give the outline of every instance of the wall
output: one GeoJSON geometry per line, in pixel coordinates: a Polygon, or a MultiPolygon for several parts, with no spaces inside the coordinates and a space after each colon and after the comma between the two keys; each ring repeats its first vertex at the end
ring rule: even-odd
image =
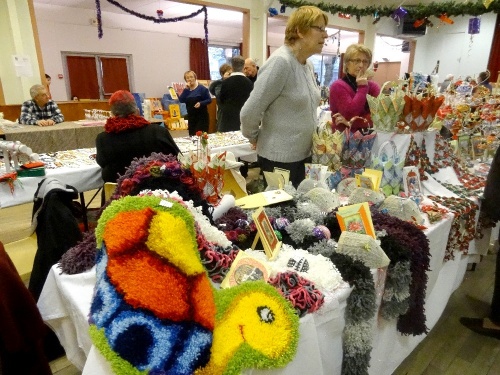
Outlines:
{"type": "Polygon", "coordinates": [[[439,20],[433,20],[434,28],[428,28],[426,35],[417,39],[417,43],[414,66],[414,71],[430,74],[435,66],[437,60],[440,60],[439,77],[439,82],[443,81],[447,74],[454,74],[456,80],[459,76],[464,77],[468,75],[475,77],[482,71],[486,70],[495,26],[496,14],[490,13],[481,16],[481,24],[480,33],[473,36],[472,43],[468,30],[468,22],[471,16],[453,17],[454,25],[441,24],[439,20]]]}
{"type": "Polygon", "coordinates": [[[97,27],[91,25],[90,20],[95,17],[95,11],[89,11],[64,7],[49,6],[38,4],[35,8],[45,70],[52,77],[51,92],[54,100],[70,100],[66,91],[66,83],[65,78],[58,80],[57,75],[63,73],[63,63],[60,51],[128,54],[132,54],[132,90],[136,92],[143,92],[150,97],[161,97],[170,83],[182,81],[184,72],[189,69],[189,38],[178,35],[186,30],[190,30],[192,35],[204,36],[203,26],[185,21],[170,25],[152,25],[157,26],[158,31],[138,30],[132,28],[137,21],[147,22],[131,16],[113,14],[113,19],[109,20],[109,15],[103,16],[104,34],[102,39],[98,39],[97,27]]]}

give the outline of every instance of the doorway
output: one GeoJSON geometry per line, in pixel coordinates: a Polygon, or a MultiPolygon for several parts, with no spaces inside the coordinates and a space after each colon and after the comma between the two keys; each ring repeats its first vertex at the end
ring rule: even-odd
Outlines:
{"type": "Polygon", "coordinates": [[[90,54],[62,52],[63,57],[65,74],[68,78],[66,84],[67,94],[69,98],[103,100],[108,99],[116,90],[126,90],[131,91],[131,55],[90,54]]]}

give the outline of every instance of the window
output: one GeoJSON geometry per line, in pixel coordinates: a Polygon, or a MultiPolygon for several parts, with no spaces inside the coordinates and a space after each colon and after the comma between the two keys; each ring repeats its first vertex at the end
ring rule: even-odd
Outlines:
{"type": "Polygon", "coordinates": [[[235,46],[209,45],[208,50],[209,59],[210,75],[211,80],[216,80],[221,78],[219,71],[220,66],[225,63],[230,63],[232,57],[240,55],[240,48],[235,46]]]}
{"type": "Polygon", "coordinates": [[[339,78],[339,66],[340,58],[336,55],[314,55],[310,58],[314,66],[314,70],[318,75],[320,82],[321,87],[325,86],[328,87],[335,81],[339,78]]]}

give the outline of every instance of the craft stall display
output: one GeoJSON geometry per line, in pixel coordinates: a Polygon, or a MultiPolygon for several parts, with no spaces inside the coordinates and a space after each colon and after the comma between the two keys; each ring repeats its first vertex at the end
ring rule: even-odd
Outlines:
{"type": "Polygon", "coordinates": [[[21,204],[33,202],[33,197],[40,181],[46,177],[53,177],[69,185],[73,186],[81,193],[88,190],[99,189],[103,184],[101,176],[101,170],[95,161],[95,148],[80,149],[37,154],[38,164],[28,163],[36,173],[18,175],[17,178],[12,180],[9,187],[8,183],[0,182],[0,208],[21,204]],[[43,170],[43,174],[38,172],[36,170],[43,170]],[[44,167],[39,167],[39,162],[44,167]]]}
{"type": "MultiPolygon", "coordinates": [[[[374,237],[367,241],[363,234],[358,234],[361,251],[357,252],[339,240],[353,234],[342,234],[336,215],[337,200],[327,188],[322,189],[317,181],[305,180],[296,191],[290,186],[285,187],[292,199],[265,209],[271,228],[283,244],[274,261],[270,261],[263,252],[250,249],[257,232],[252,211],[234,206],[212,224],[206,206],[185,212],[186,198],[198,202],[196,194],[204,195],[192,172],[173,157],[157,154],[135,161],[120,179],[111,204],[104,212],[97,230],[86,237],[83,242],[67,252],[61,261],[62,274],[60,279],[53,270],[52,283],[75,277],[83,277],[90,290],[95,282],[99,291],[92,303],[92,340],[98,350],[92,349],[84,325],[81,321],[68,337],[78,336],[78,341],[86,344],[84,350],[67,347],[68,356],[84,368],[84,374],[99,373],[126,373],[155,366],[181,366],[175,361],[166,362],[170,355],[168,347],[154,355],[137,353],[126,341],[123,332],[148,332],[148,346],[156,347],[163,337],[178,337],[180,345],[188,345],[186,338],[206,337],[183,356],[183,365],[187,369],[221,366],[215,373],[234,373],[245,368],[287,366],[272,373],[296,373],[297,369],[322,374],[355,374],[368,372],[377,312],[399,329],[392,334],[422,336],[428,331],[424,309],[431,242],[436,252],[436,236],[424,234],[416,225],[376,211],[375,204],[365,215],[373,215],[374,237]],[[296,359],[291,351],[283,355],[283,361],[266,359],[266,349],[248,344],[230,348],[218,339],[218,324],[225,327],[222,332],[231,336],[231,324],[237,317],[238,308],[226,310],[230,302],[219,304],[217,287],[226,277],[237,254],[245,249],[248,255],[268,264],[271,270],[267,284],[274,286],[301,319],[296,359]],[[196,295],[186,295],[179,289],[184,306],[168,305],[169,314],[148,300],[150,294],[166,293],[159,285],[185,285],[180,280],[189,276],[197,280],[196,295]],[[171,242],[186,229],[198,243],[184,246],[194,246],[199,250],[177,260],[169,249],[182,245],[171,242]],[[162,270],[177,270],[165,272],[166,282],[157,284],[157,270],[151,277],[151,286],[143,289],[143,262],[162,270]],[[196,334],[176,336],[176,327],[182,319],[181,307],[194,309],[189,325],[196,334]],[[113,264],[119,259],[137,272],[137,281],[118,281],[120,272],[113,264]],[[127,197],[138,193],[145,181],[155,182],[150,186],[175,186],[180,196],[172,192],[148,190],[141,192],[142,198],[127,197]],[[141,243],[137,256],[121,251],[119,246],[130,241],[141,243]],[[213,348],[209,356],[198,362],[194,353],[209,347],[213,348]],[[209,294],[203,281],[205,272],[217,289],[209,294]],[[153,263],[145,261],[152,251],[159,254],[153,263]],[[216,328],[207,331],[206,319],[216,328]],[[93,268],[98,251],[97,276],[93,268]],[[145,226],[149,229],[130,230],[134,226],[145,226]],[[154,232],[155,225],[161,225],[162,230],[154,232]],[[114,267],[104,276],[103,269],[114,267]],[[309,347],[312,339],[318,346],[309,347]],[[195,215],[196,226],[189,217],[195,215]],[[309,359],[317,358],[313,365],[309,359]]],[[[43,314],[57,329],[59,318],[52,322],[55,305],[45,299],[55,291],[48,285],[38,304],[43,314]]],[[[86,304],[76,304],[78,315],[86,316],[93,293],[86,291],[86,304]]],[[[276,306],[268,316],[274,323],[281,315],[279,306],[266,302],[265,307],[276,306]]],[[[368,194],[357,191],[357,199],[374,198],[369,189],[364,189],[368,194]]],[[[274,340],[266,341],[271,351],[279,351],[274,340]]],[[[267,328],[269,337],[280,333],[271,325],[267,328]]],[[[433,226],[441,227],[450,221],[445,219],[433,226]]],[[[237,300],[250,297],[236,297],[235,290],[231,295],[237,300]]],[[[62,303],[70,307],[76,303],[62,303]]]]}
{"type": "Polygon", "coordinates": [[[27,146],[17,141],[0,141],[0,149],[3,159],[0,165],[0,183],[7,183],[12,193],[14,189],[14,182],[18,176],[34,175],[44,175],[43,163],[39,162],[39,155],[35,153],[27,146]]]}

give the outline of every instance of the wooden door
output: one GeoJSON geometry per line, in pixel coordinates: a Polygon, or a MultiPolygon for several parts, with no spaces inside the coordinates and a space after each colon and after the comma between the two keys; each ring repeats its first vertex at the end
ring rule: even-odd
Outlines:
{"type": "Polygon", "coordinates": [[[100,99],[99,85],[96,65],[94,56],[67,56],[67,63],[70,92],[70,100],[75,96],[81,99],[100,99]]]}
{"type": "Polygon", "coordinates": [[[119,57],[99,57],[101,65],[102,77],[102,85],[104,98],[109,98],[116,90],[126,90],[130,91],[127,64],[127,59],[119,57]]]}

